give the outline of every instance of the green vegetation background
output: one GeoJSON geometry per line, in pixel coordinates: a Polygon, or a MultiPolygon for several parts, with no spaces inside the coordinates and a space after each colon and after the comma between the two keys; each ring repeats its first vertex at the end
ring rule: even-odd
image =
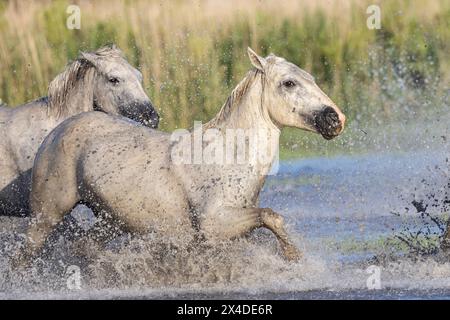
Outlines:
{"type": "Polygon", "coordinates": [[[263,1],[249,0],[244,6],[235,1],[180,1],[126,1],[75,1],[81,8],[81,30],[68,30],[66,26],[68,1],[15,1],[0,2],[0,98],[11,107],[44,95],[50,80],[62,71],[68,61],[76,58],[80,50],[93,50],[107,43],[116,43],[125,53],[130,62],[142,69],[146,89],[162,116],[161,129],[166,130],[191,126],[194,120],[208,120],[217,112],[228,95],[250,67],[245,50],[249,45],[263,55],[274,53],[287,59],[312,73],[321,87],[348,115],[349,129],[345,136],[329,143],[314,135],[287,128],[283,134],[282,157],[342,151],[352,146],[352,142],[383,127],[389,128],[394,123],[416,121],[449,106],[443,97],[449,88],[450,2],[445,0],[426,1],[394,0],[377,2],[381,9],[381,30],[370,30],[366,25],[368,1],[319,1],[314,5],[295,0],[263,1]]]}

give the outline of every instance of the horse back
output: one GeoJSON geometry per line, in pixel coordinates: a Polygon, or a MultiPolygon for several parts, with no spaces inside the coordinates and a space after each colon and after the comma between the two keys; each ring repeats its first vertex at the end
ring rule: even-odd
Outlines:
{"type": "Polygon", "coordinates": [[[93,168],[98,168],[97,173],[114,163],[119,166],[132,159],[141,158],[143,162],[153,151],[150,145],[154,142],[168,139],[167,134],[154,130],[122,117],[109,115],[101,112],[85,112],[65,120],[48,135],[42,144],[36,156],[34,168],[36,175],[46,176],[56,169],[68,172],[72,175],[77,174],[79,180],[84,179],[83,174],[93,168]]]}

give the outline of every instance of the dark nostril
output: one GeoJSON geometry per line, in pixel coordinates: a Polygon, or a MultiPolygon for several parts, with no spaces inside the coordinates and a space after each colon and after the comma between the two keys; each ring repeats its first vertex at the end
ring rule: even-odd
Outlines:
{"type": "Polygon", "coordinates": [[[336,112],[332,107],[328,106],[324,106],[324,108],[322,112],[325,115],[331,115],[335,114],[337,117],[337,113],[336,112]]]}
{"type": "Polygon", "coordinates": [[[339,122],[339,116],[335,110],[331,107],[326,105],[322,112],[322,117],[327,123],[332,124],[338,124],[339,122]]]}

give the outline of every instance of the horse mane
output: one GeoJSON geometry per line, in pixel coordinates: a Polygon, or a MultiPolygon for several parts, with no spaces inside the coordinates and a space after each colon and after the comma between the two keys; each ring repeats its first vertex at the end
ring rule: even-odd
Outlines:
{"type": "MultiPolygon", "coordinates": [[[[48,102],[47,106],[49,114],[59,117],[63,115],[79,113],[86,110],[86,103],[90,103],[90,108],[93,108],[93,81],[96,69],[93,63],[85,58],[82,52],[77,59],[67,65],[63,72],[56,76],[50,83],[48,89],[48,102]],[[73,101],[74,98],[83,99],[85,101],[73,101]]],[[[90,54],[102,59],[112,59],[123,58],[122,52],[114,46],[105,46],[90,54]]]]}
{"type": "Polygon", "coordinates": [[[69,107],[73,106],[74,104],[69,103],[73,96],[78,83],[84,80],[90,69],[94,66],[83,59],[77,59],[68,65],[63,72],[56,76],[49,85],[48,92],[48,112],[58,117],[69,112],[69,107]]]}
{"type": "Polygon", "coordinates": [[[258,69],[254,68],[248,72],[244,78],[233,90],[220,110],[216,116],[204,125],[205,129],[215,126],[223,121],[229,117],[229,116],[236,108],[240,103],[243,98],[247,93],[257,78],[261,73],[258,69]]]}

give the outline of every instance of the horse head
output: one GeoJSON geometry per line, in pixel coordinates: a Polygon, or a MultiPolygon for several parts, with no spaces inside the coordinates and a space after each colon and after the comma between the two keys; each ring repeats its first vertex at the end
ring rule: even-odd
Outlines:
{"type": "Polygon", "coordinates": [[[288,126],[315,132],[320,134],[326,139],[331,139],[339,135],[343,130],[345,122],[345,116],[331,99],[319,88],[310,74],[282,58],[276,56],[272,54],[265,58],[257,55],[254,51],[249,48],[248,53],[250,59],[253,65],[262,75],[264,86],[263,99],[271,121],[279,127],[288,126]]]}
{"type": "Polygon", "coordinates": [[[159,116],[145,92],[142,85],[142,74],[128,63],[119,49],[114,46],[106,46],[94,52],[83,52],[78,59],[70,64],[62,74],[58,75],[49,85],[49,110],[55,110],[58,115],[67,114],[75,114],[79,112],[96,110],[115,115],[121,115],[154,128],[158,126],[159,116]]]}

